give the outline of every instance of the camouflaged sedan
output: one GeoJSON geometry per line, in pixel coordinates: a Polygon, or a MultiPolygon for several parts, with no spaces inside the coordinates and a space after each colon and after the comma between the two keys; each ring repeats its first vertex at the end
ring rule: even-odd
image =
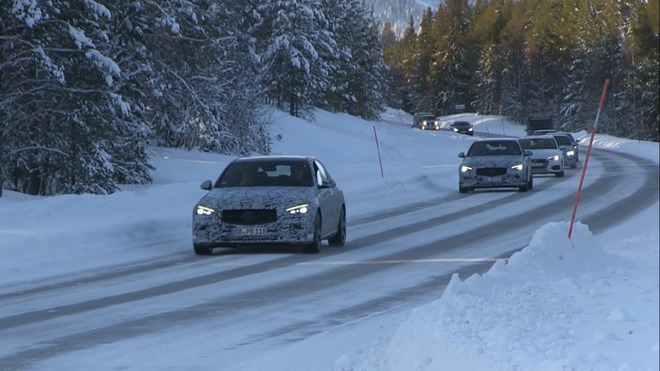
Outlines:
{"type": "Polygon", "coordinates": [[[533,189],[533,179],[531,161],[532,152],[523,150],[517,139],[511,138],[500,138],[498,139],[484,139],[473,142],[467,153],[462,152],[457,156],[463,159],[459,167],[459,192],[464,193],[479,188],[505,188],[509,187],[518,188],[521,193],[533,189]]]}
{"type": "Polygon", "coordinates": [[[323,239],[327,239],[330,246],[343,246],[346,239],[346,214],[344,194],[319,159],[306,156],[255,156],[239,158],[229,164],[214,183],[210,180],[202,182],[201,188],[210,191],[194,206],[192,227],[194,252],[199,255],[208,255],[217,247],[292,245],[301,247],[304,253],[318,253],[323,239]]]}

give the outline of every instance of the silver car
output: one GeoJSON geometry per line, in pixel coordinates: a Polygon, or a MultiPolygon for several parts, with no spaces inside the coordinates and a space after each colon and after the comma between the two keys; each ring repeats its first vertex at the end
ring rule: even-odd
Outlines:
{"type": "Polygon", "coordinates": [[[215,182],[208,180],[201,183],[201,188],[209,191],[193,208],[192,230],[194,252],[199,255],[209,255],[215,247],[227,247],[287,245],[300,246],[305,253],[319,253],[321,241],[327,239],[331,246],[344,246],[346,238],[346,212],[344,195],[325,167],[317,158],[306,156],[255,156],[239,158],[230,163],[215,182]]]}
{"type": "Polygon", "coordinates": [[[531,164],[531,152],[523,149],[516,138],[500,138],[498,139],[484,139],[473,142],[467,153],[462,152],[457,156],[463,159],[459,167],[459,192],[464,193],[479,188],[496,188],[511,187],[518,188],[521,193],[533,189],[533,178],[531,164]]]}
{"type": "Polygon", "coordinates": [[[519,142],[524,149],[532,151],[532,169],[534,174],[553,174],[557,177],[564,177],[564,157],[562,152],[554,137],[550,135],[545,136],[532,136],[519,138],[519,142]]]}
{"type": "Polygon", "coordinates": [[[579,153],[578,150],[578,146],[569,134],[561,133],[552,133],[551,135],[554,137],[562,152],[564,157],[564,165],[571,168],[576,168],[577,166],[579,153]]]}

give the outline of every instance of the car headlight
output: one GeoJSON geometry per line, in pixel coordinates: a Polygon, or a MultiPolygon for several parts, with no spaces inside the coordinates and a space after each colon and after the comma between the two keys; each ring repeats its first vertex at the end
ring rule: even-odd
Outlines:
{"type": "Polygon", "coordinates": [[[512,166],[510,167],[514,170],[522,171],[523,169],[523,165],[524,164],[520,163],[512,166]]]}
{"type": "Polygon", "coordinates": [[[473,170],[473,168],[469,166],[465,165],[461,165],[460,170],[463,173],[469,172],[469,171],[473,170]]]}
{"type": "Polygon", "coordinates": [[[472,131],[473,131],[473,128],[471,127],[467,130],[472,131]]]}
{"type": "Polygon", "coordinates": [[[300,204],[302,205],[298,205],[291,207],[287,208],[285,211],[291,214],[306,214],[309,210],[309,204],[300,204]]]}
{"type": "Polygon", "coordinates": [[[199,215],[209,215],[215,212],[216,211],[212,208],[206,206],[200,205],[199,204],[196,208],[196,214],[199,215]]]}
{"type": "Polygon", "coordinates": [[[557,155],[551,155],[553,156],[548,156],[548,160],[557,161],[559,161],[559,156],[557,155]]]}
{"type": "Polygon", "coordinates": [[[567,151],[566,154],[568,156],[573,156],[575,155],[575,151],[571,150],[569,151],[567,151]]]}
{"type": "Polygon", "coordinates": [[[453,128],[453,131],[457,132],[460,130],[457,128],[453,128]]]}

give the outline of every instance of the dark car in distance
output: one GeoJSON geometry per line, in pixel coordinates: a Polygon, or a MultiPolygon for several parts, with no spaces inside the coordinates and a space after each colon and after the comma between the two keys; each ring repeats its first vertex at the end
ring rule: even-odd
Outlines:
{"type": "Polygon", "coordinates": [[[440,130],[440,124],[436,116],[431,113],[425,112],[414,114],[412,128],[418,128],[422,130],[440,130]]]}
{"type": "Polygon", "coordinates": [[[474,125],[466,121],[456,121],[451,124],[451,128],[453,132],[458,133],[469,135],[473,136],[474,129],[474,125]]]}

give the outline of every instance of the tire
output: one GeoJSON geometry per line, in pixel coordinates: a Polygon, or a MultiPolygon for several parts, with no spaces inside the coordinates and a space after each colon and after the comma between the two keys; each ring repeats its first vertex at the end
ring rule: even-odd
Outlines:
{"type": "Polygon", "coordinates": [[[335,246],[339,247],[344,246],[346,239],[346,216],[344,207],[342,207],[341,213],[338,224],[338,229],[336,234],[328,239],[329,246],[335,246]]]}
{"type": "Polygon", "coordinates": [[[459,185],[459,192],[462,193],[467,193],[469,192],[469,188],[467,187],[460,187],[459,185]]]}
{"type": "Polygon", "coordinates": [[[305,245],[302,249],[304,253],[317,253],[320,251],[321,239],[322,228],[321,227],[321,216],[317,213],[314,224],[314,235],[312,243],[305,245]]]}
{"type": "Polygon", "coordinates": [[[530,180],[525,183],[524,185],[519,187],[519,191],[522,192],[526,192],[533,188],[533,176],[530,176],[530,180]]]}
{"type": "Polygon", "coordinates": [[[212,248],[200,246],[194,244],[193,246],[195,254],[198,255],[211,255],[212,253],[212,248]]]}
{"type": "Polygon", "coordinates": [[[559,173],[555,173],[555,176],[558,177],[563,177],[564,175],[564,170],[560,171],[559,173]]]}

